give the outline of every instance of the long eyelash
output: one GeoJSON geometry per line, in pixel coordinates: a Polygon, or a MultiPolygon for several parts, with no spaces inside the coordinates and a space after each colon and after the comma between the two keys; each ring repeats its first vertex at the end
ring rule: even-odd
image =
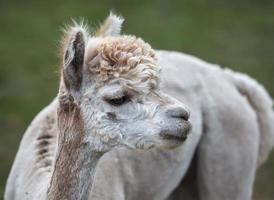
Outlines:
{"type": "Polygon", "coordinates": [[[130,101],[130,98],[129,97],[124,95],[124,96],[117,98],[110,99],[106,99],[106,101],[110,104],[115,106],[119,106],[126,103],[130,101]]]}

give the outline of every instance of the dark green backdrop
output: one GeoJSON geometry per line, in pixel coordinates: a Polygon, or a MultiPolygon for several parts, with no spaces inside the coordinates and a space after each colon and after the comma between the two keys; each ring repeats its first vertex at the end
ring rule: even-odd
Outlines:
{"type": "MultiPolygon", "coordinates": [[[[34,0],[6,1],[0,0],[0,197],[3,193],[6,179],[23,133],[32,119],[56,94],[58,82],[57,57],[58,40],[61,34],[60,27],[72,18],[78,19],[83,16],[91,25],[96,26],[106,17],[111,9],[123,15],[126,19],[123,31],[130,34],[134,34],[143,38],[155,48],[182,51],[192,54],[214,63],[247,73],[259,80],[274,97],[274,2],[263,0],[203,0],[149,1],[143,0],[121,1],[108,1],[104,0],[92,1],[80,0],[76,1],[64,0],[58,1],[54,0],[40,1],[34,0]]],[[[269,200],[274,199],[274,154],[272,154],[269,161],[258,171],[254,199],[259,200],[269,200]]]]}

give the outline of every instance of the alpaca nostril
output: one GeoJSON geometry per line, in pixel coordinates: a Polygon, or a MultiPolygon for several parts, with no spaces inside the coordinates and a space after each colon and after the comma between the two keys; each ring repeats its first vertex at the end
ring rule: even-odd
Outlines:
{"type": "Polygon", "coordinates": [[[187,121],[188,120],[190,115],[189,111],[188,111],[185,109],[181,107],[173,107],[175,108],[171,108],[166,111],[167,116],[174,118],[181,118],[187,121]]]}

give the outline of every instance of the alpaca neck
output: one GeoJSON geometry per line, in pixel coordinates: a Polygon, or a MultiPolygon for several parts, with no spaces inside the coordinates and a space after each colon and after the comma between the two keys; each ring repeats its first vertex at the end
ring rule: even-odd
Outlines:
{"type": "Polygon", "coordinates": [[[97,164],[102,154],[97,152],[91,152],[83,147],[78,147],[80,148],[75,150],[67,152],[68,148],[64,146],[60,152],[58,157],[56,161],[55,168],[52,176],[51,183],[49,190],[49,200],[58,200],[62,199],[71,200],[75,200],[79,199],[83,200],[88,199],[89,192],[91,188],[93,182],[95,170],[97,164]]]}
{"type": "Polygon", "coordinates": [[[53,200],[65,199],[68,200],[75,200],[79,199],[83,200],[88,199],[89,192],[91,188],[93,182],[95,170],[97,164],[99,160],[103,153],[101,152],[94,151],[89,143],[83,141],[83,127],[77,116],[78,111],[72,110],[72,114],[69,118],[73,117],[73,120],[65,118],[69,116],[59,116],[59,128],[60,132],[58,138],[58,147],[55,164],[50,184],[48,191],[48,199],[53,200]],[[69,125],[71,127],[66,127],[69,125]]]}

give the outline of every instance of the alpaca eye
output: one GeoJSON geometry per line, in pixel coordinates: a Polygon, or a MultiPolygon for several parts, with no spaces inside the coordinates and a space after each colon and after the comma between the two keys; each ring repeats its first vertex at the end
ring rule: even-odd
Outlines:
{"type": "Polygon", "coordinates": [[[130,101],[129,97],[127,96],[121,96],[123,97],[108,99],[105,100],[110,104],[114,106],[120,106],[130,101]]]}

